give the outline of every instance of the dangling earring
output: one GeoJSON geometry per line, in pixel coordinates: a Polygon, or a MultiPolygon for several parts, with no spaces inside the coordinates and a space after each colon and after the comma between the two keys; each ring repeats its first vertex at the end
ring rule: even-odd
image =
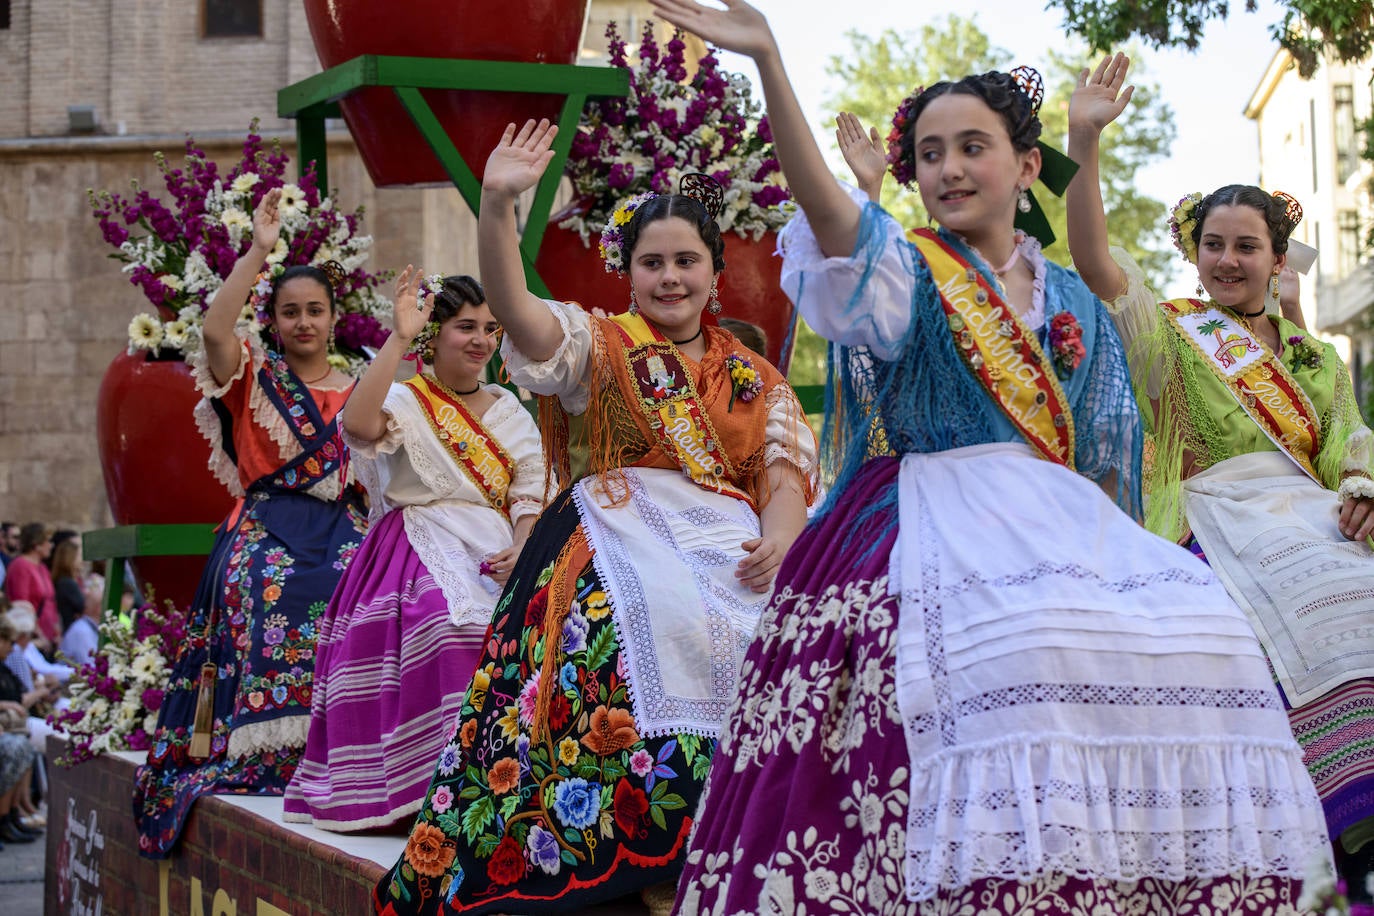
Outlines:
{"type": "Polygon", "coordinates": [[[713,315],[719,315],[722,310],[722,306],[717,297],[717,281],[713,279],[708,298],[707,311],[713,315]]]}
{"type": "Polygon", "coordinates": [[[632,285],[631,292],[631,300],[628,309],[628,313],[632,315],[639,315],[639,309],[637,301],[636,294],[634,287],[632,285]]]}
{"type": "Polygon", "coordinates": [[[271,342],[276,352],[280,355],[284,353],[280,336],[276,325],[272,323],[269,328],[271,335],[271,342]]]}
{"type": "Polygon", "coordinates": [[[1280,284],[1278,272],[1275,272],[1271,278],[1270,290],[1272,298],[1277,301],[1280,295],[1280,284]]]}
{"type": "Polygon", "coordinates": [[[1018,189],[1019,193],[1017,203],[1017,208],[1020,213],[1024,214],[1030,212],[1032,207],[1029,197],[1027,189],[1023,188],[1018,185],[1018,189]]]}
{"type": "Polygon", "coordinates": [[[330,330],[327,343],[327,353],[332,355],[335,351],[335,327],[331,324],[330,330]]]}
{"type": "Polygon", "coordinates": [[[1200,298],[1205,295],[1205,290],[1203,286],[1199,279],[1199,281],[1196,287],[1196,295],[1200,298]]]}

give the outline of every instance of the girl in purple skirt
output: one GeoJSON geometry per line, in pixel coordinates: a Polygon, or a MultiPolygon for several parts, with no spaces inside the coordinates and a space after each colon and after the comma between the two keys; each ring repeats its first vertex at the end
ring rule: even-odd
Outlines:
{"type": "Polygon", "coordinates": [[[1253,633],[1216,578],[1194,556],[1138,526],[1141,431],[1122,346],[1103,307],[1074,274],[1045,260],[1037,239],[1016,229],[1017,214],[1036,215],[1028,189],[1054,154],[1038,142],[1038,74],[994,72],[919,89],[898,108],[887,160],[899,181],[916,184],[938,230],[905,231],[880,207],[833,181],[801,114],[766,20],[741,0],[715,10],[688,0],[653,0],[662,16],[720,46],[751,55],[758,65],[781,162],[802,212],[784,232],[783,284],[813,328],[834,341],[828,442],[837,476],[827,504],[792,546],[742,670],[740,687],[708,779],[678,896],[678,913],[1292,913],[1305,869],[1325,856],[1321,810],[1253,633]]]}
{"type": "Polygon", "coordinates": [[[337,589],[321,623],[310,729],[304,756],[285,794],[285,819],[343,831],[389,826],[417,812],[474,671],[497,597],[543,504],[545,473],[539,434],[531,416],[510,391],[481,381],[500,332],[480,285],[467,275],[422,281],[419,271],[408,267],[397,281],[394,329],[344,409],[343,428],[359,475],[372,495],[370,532],[337,589]],[[393,382],[402,358],[419,335],[425,368],[405,382],[393,382]]]}

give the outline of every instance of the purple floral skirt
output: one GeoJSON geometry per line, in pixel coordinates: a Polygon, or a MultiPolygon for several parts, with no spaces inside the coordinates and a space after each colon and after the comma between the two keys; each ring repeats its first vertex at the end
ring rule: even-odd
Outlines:
{"type": "Polygon", "coordinates": [[[897,459],[876,459],[867,465],[828,514],[802,532],[780,570],[773,598],[741,671],[742,689],[722,736],[698,816],[678,894],[678,914],[793,913],[852,914],[1039,914],[1144,914],[1293,913],[1299,883],[1279,877],[1238,875],[1222,879],[1103,881],[1052,873],[1032,882],[984,878],[917,904],[905,897],[904,870],[910,767],[894,677],[899,600],[887,590],[888,561],[896,536],[897,459]],[[877,529],[889,532],[877,541],[863,532],[877,529]]]}

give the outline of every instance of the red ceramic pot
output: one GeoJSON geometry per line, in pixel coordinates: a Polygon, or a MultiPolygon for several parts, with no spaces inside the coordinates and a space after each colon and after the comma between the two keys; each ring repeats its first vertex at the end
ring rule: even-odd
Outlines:
{"type": "MultiPolygon", "coordinates": [[[[234,500],[208,469],[210,447],[198,431],[192,411],[200,398],[186,364],[180,359],[150,359],[142,352],[136,355],[120,354],[107,369],[98,392],[97,437],[107,494],[116,524],[220,523],[232,508],[234,500]]],[[[157,600],[170,599],[183,609],[191,603],[204,563],[204,557],[148,557],[133,561],[138,580],[153,586],[157,600]]]]}
{"type": "MultiPolygon", "coordinates": [[[[763,328],[768,340],[767,358],[785,374],[790,363],[795,308],[780,287],[781,257],[775,257],[776,234],[768,231],[757,242],[732,232],[724,233],[726,269],[721,274],[718,296],[723,308],[720,317],[739,318],[763,328]]],[[[579,303],[588,308],[599,307],[610,313],[625,312],[630,300],[629,278],[606,272],[595,239],[588,248],[576,232],[556,226],[560,216],[555,216],[546,230],[535,267],[555,298],[579,303]]]]}
{"type": "MultiPolygon", "coordinates": [[[[305,0],[309,28],[321,64],[328,69],[364,54],[573,64],[579,50],[589,0],[510,0],[500,3],[469,0],[305,0]]],[[[342,113],[375,185],[380,187],[449,184],[450,179],[389,87],[366,87],[341,100],[342,113]]],[[[423,94],[480,182],[487,158],[507,124],[531,118],[557,119],[564,98],[557,95],[471,91],[423,90],[423,94]]]]}

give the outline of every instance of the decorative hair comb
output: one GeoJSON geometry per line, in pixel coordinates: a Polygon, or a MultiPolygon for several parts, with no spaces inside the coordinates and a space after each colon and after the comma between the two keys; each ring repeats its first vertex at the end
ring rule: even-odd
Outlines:
{"type": "Polygon", "coordinates": [[[347,279],[347,272],[341,263],[335,260],[328,260],[316,266],[326,275],[333,292],[338,292],[347,279]]]}
{"type": "Polygon", "coordinates": [[[681,175],[678,192],[701,203],[711,218],[716,220],[723,206],[724,190],[712,176],[704,173],[694,172],[681,175]]]}
{"type": "Polygon", "coordinates": [[[1012,69],[1008,72],[1019,88],[1027,97],[1031,106],[1032,114],[1037,117],[1044,97],[1044,87],[1043,80],[1039,72],[1031,67],[1022,65],[1012,69]]]}
{"type": "Polygon", "coordinates": [[[1301,221],[1303,216],[1303,209],[1300,203],[1292,196],[1283,191],[1274,191],[1271,196],[1285,204],[1285,218],[1290,224],[1289,229],[1290,233],[1301,221]]]}

